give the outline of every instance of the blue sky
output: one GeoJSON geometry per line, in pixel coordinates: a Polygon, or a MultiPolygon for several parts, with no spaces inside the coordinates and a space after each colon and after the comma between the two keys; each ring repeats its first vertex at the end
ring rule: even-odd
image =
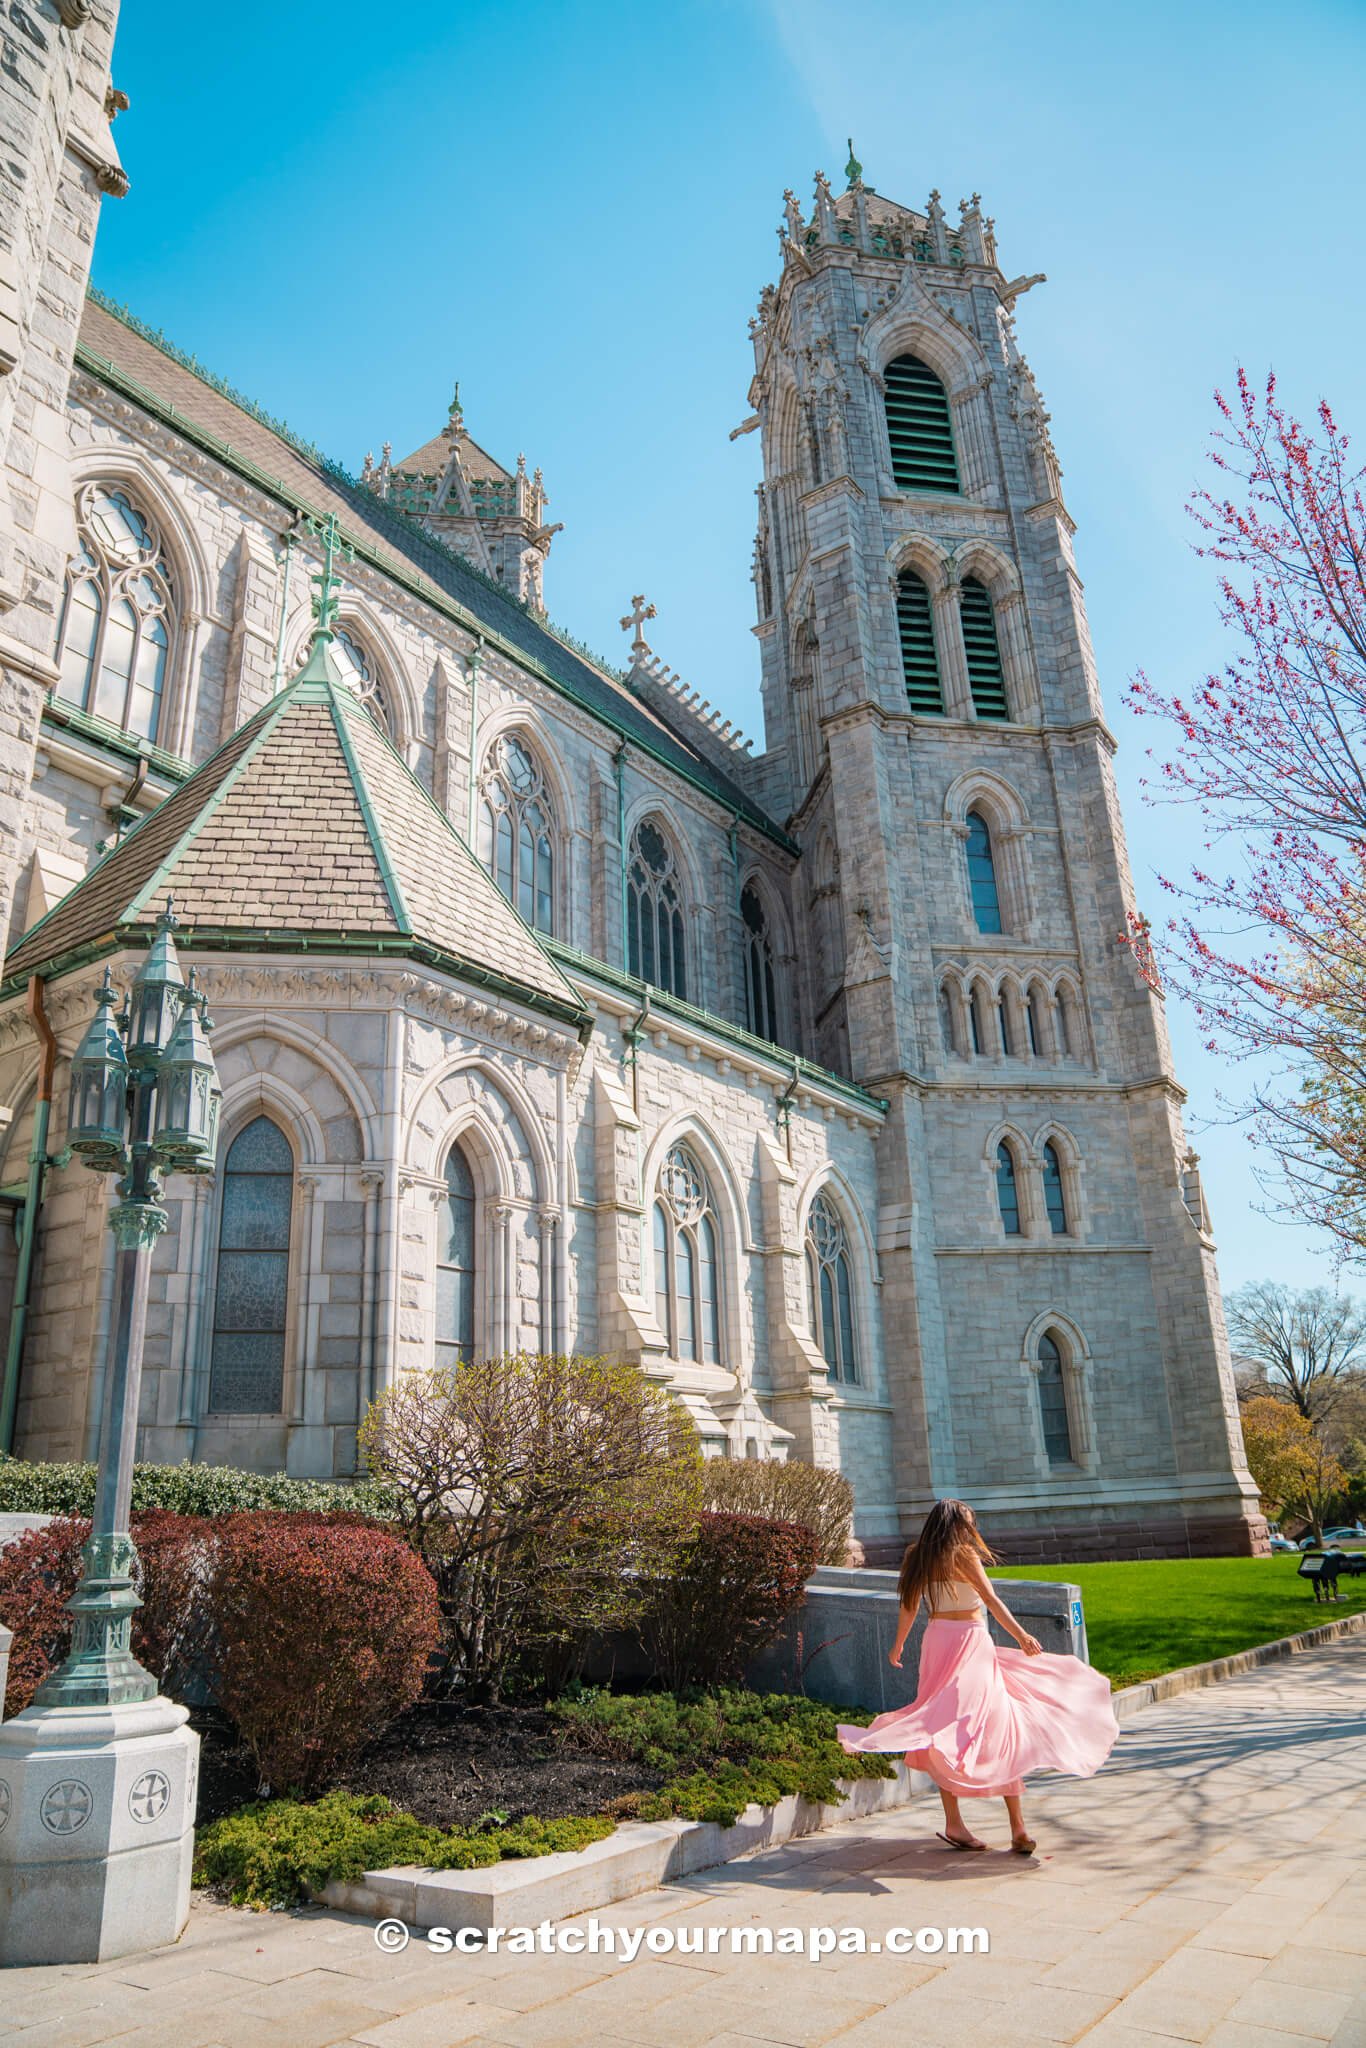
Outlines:
{"type": "MultiPolygon", "coordinates": [[[[636,589],[658,604],[652,644],[759,742],[758,667],[749,572],[758,445],[726,438],[747,411],[747,317],[774,270],[783,187],[808,201],[814,169],[840,174],[852,132],[870,184],[909,204],[981,191],[1008,274],[1044,270],[1049,281],[1020,303],[1018,330],[1050,408],[1120,763],[1139,896],[1159,911],[1154,873],[1197,847],[1188,819],[1143,809],[1137,787],[1150,734],[1122,710],[1121,686],[1140,665],[1163,682],[1185,682],[1224,658],[1208,570],[1191,555],[1184,500],[1199,477],[1215,385],[1274,363],[1288,401],[1307,412],[1321,393],[1366,433],[1359,200],[1366,164],[1362,101],[1366,16],[1356,0],[1241,0],[1099,9],[1092,4],[869,0],[857,10],[790,0],[674,0],[672,7],[419,0],[398,9],[242,0],[230,12],[124,0],[114,80],[133,100],[116,131],[133,189],[105,206],[93,273],[99,285],[353,469],[387,438],[401,457],[439,429],[457,376],[471,432],[509,467],[519,448],[544,469],[560,534],[546,576],[554,619],[616,661],[627,644],[616,623],[636,589]]],[[[1263,1215],[1245,1139],[1216,1118],[1218,1090],[1238,1086],[1173,1006],[1173,1035],[1229,1285],[1270,1274],[1300,1285],[1331,1276],[1323,1240],[1263,1215]]]]}

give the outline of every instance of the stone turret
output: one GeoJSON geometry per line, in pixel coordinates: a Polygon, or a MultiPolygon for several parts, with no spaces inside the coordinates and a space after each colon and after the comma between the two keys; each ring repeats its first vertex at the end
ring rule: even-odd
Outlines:
{"type": "Polygon", "coordinates": [[[562,527],[545,523],[547,496],[539,468],[529,478],[524,454],[518,454],[515,471],[510,473],[469,436],[457,383],[443,430],[400,462],[392,462],[389,442],[377,467],[368,455],[361,479],[387,501],[416,518],[488,576],[503,584],[518,600],[543,611],[543,571],[553,535],[562,527]]]}

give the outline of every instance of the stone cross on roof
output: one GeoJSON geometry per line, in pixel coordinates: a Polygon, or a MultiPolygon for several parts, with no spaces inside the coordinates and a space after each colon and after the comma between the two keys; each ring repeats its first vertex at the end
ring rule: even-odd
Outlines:
{"type": "Polygon", "coordinates": [[[637,594],[631,598],[632,611],[621,619],[620,626],[623,631],[634,628],[634,636],[631,647],[633,660],[641,660],[652,652],[643,634],[643,622],[657,617],[657,609],[653,603],[647,604],[643,594],[637,594]]]}

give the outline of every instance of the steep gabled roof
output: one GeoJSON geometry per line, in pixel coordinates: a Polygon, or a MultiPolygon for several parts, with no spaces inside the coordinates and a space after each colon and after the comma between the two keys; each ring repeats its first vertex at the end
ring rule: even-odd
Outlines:
{"type": "Polygon", "coordinates": [[[78,366],[291,508],[322,516],[334,513],[360,556],[448,614],[502,646],[517,661],[608,726],[792,852],[796,845],[773,818],[654,709],[636,698],[620,677],[586,657],[455,552],[441,545],[398,511],[239,397],[121,311],[92,293],[85,306],[76,358],[78,366]]]}
{"type": "MultiPolygon", "coordinates": [[[[392,464],[395,471],[439,476],[444,473],[451,451],[451,441],[443,431],[405,458],[392,464]]],[[[512,483],[512,475],[465,433],[459,443],[462,463],[468,476],[512,483]]]]}
{"type": "Polygon", "coordinates": [[[2,981],[61,970],[62,964],[148,931],[171,897],[186,945],[301,951],[327,948],[410,955],[578,1025],[588,1016],[572,984],[500,891],[339,675],[325,641],[319,639],[303,672],[153,811],[9,952],[2,981]]]}

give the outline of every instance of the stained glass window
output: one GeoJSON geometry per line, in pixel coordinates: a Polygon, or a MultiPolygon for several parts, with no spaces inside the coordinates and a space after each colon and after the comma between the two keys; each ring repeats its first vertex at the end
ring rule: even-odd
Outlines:
{"type": "Polygon", "coordinates": [[[476,1191],[470,1164],[458,1143],[451,1150],[445,1170],[447,1193],[438,1210],[436,1277],[436,1356],[438,1365],[451,1366],[472,1358],[474,1344],[476,1191]]]}
{"type": "Polygon", "coordinates": [[[548,935],[554,931],[554,813],[548,786],[536,758],[519,739],[506,734],[495,741],[486,758],[479,782],[478,858],[527,924],[548,935]]]}
{"type": "Polygon", "coordinates": [[[224,1165],[208,1405],[213,1412],[275,1414],[282,1409],[294,1157],[288,1142],[272,1119],[260,1115],[241,1131],[229,1149],[224,1165]]]}
{"type": "Polygon", "coordinates": [[[713,1364],[720,1361],[720,1264],[714,1207],[706,1178],[689,1148],[676,1144],[665,1157],[652,1219],[657,1317],[668,1338],[671,1356],[713,1364]]]}
{"type": "Polygon", "coordinates": [[[990,830],[981,814],[973,810],[967,817],[967,863],[972,909],[977,928],[984,933],[1001,933],[1003,927],[990,830]]]}
{"type": "Polygon", "coordinates": [[[806,1239],[812,1322],[832,1379],[853,1383],[858,1379],[852,1300],[852,1267],[846,1230],[838,1210],[825,1194],[816,1195],[807,1224],[806,1239]]]}
{"type": "Polygon", "coordinates": [[[687,994],[682,890],[673,853],[660,830],[649,819],[638,824],[631,838],[628,862],[627,914],[628,922],[628,965],[630,973],[681,998],[687,994]]]}
{"type": "Polygon", "coordinates": [[[393,728],[387,696],[376,666],[362,641],[348,629],[338,627],[334,632],[331,647],[332,656],[344,680],[379,727],[392,738],[393,728]]]}
{"type": "Polygon", "coordinates": [[[996,1173],[997,1198],[1004,1234],[1011,1235],[1022,1233],[1014,1156],[1009,1146],[1003,1142],[998,1146],[996,1173]]]}
{"type": "Polygon", "coordinates": [[[1056,1234],[1067,1234],[1069,1225],[1060,1159],[1055,1146],[1050,1142],[1043,1147],[1043,1185],[1045,1208],[1052,1232],[1056,1234]]]}
{"type": "Polygon", "coordinates": [[[79,549],[69,568],[56,649],[61,675],[56,692],[63,700],[138,737],[157,742],[174,622],[172,579],[156,529],[122,486],[95,484],[83,490],[78,505],[79,549]]]}
{"type": "Polygon", "coordinates": [[[1039,1370],[1037,1375],[1041,1422],[1045,1451],[1051,1465],[1075,1462],[1061,1355],[1054,1337],[1047,1333],[1039,1339],[1038,1350],[1039,1370]]]}

